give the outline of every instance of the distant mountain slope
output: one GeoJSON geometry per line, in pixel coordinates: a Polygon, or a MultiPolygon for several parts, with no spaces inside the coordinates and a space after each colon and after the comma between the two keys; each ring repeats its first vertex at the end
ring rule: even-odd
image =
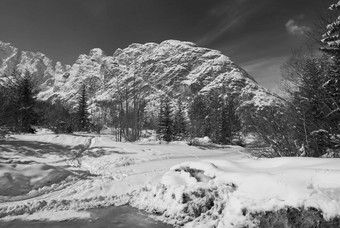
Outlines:
{"type": "Polygon", "coordinates": [[[249,74],[232,62],[229,58],[218,51],[200,47],[192,43],[173,40],[168,40],[161,43],[132,44],[124,49],[117,49],[112,56],[106,56],[101,49],[97,48],[91,50],[88,55],[82,54],[72,66],[65,66],[58,62],[54,66],[51,60],[43,54],[24,51],[20,52],[9,44],[0,42],[0,75],[10,75],[16,67],[19,72],[29,71],[35,78],[41,89],[39,98],[45,100],[60,99],[69,104],[75,104],[77,93],[82,83],[87,83],[90,98],[93,109],[99,101],[109,101],[123,93],[131,95],[136,93],[150,103],[157,102],[161,94],[168,94],[174,98],[180,97],[189,99],[198,94],[204,95],[216,91],[227,96],[234,96],[240,103],[249,102],[257,106],[268,105],[277,102],[277,97],[266,89],[259,85],[249,74]]]}

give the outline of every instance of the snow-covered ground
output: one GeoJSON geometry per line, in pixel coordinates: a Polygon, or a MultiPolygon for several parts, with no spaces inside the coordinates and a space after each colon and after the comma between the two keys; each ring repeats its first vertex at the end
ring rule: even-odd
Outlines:
{"type": "Polygon", "coordinates": [[[0,218],[7,221],[15,219],[46,219],[63,220],[73,218],[86,218],[90,216],[85,209],[115,205],[130,204],[135,207],[157,214],[157,218],[175,225],[184,225],[188,227],[225,227],[256,226],[257,222],[251,215],[257,212],[277,210],[287,207],[307,208],[311,207],[321,210],[325,219],[332,219],[340,214],[340,159],[312,158],[285,158],[263,159],[254,158],[241,147],[233,146],[220,146],[208,144],[200,147],[189,146],[181,141],[168,144],[160,144],[152,142],[126,143],[115,142],[111,135],[86,135],[76,134],[66,135],[41,132],[35,135],[14,135],[0,142],[0,218]]]}

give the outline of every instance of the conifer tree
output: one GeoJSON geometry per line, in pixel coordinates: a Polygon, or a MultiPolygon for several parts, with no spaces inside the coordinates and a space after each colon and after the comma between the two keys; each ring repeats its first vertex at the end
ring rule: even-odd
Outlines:
{"type": "Polygon", "coordinates": [[[189,112],[190,126],[190,133],[191,137],[202,137],[206,136],[206,127],[207,123],[206,122],[206,118],[208,113],[208,109],[206,103],[203,98],[203,96],[202,96],[197,95],[193,100],[189,108],[189,112]]]}
{"type": "Polygon", "coordinates": [[[318,57],[311,53],[299,51],[294,53],[292,57],[283,65],[282,70],[284,81],[288,86],[286,86],[287,98],[287,105],[283,111],[288,118],[286,124],[290,126],[285,134],[291,136],[293,140],[290,144],[295,145],[296,149],[303,151],[303,154],[307,156],[322,156],[330,146],[330,142],[322,141],[319,137],[324,138],[325,132],[332,134],[333,129],[336,125],[333,118],[330,114],[333,108],[329,99],[332,92],[326,85],[328,81],[329,62],[329,58],[325,56],[318,57]]]}
{"type": "Polygon", "coordinates": [[[175,112],[174,119],[174,138],[177,140],[183,140],[187,135],[187,123],[185,117],[184,108],[181,99],[179,99],[177,103],[177,111],[175,112]]]}
{"type": "Polygon", "coordinates": [[[227,144],[231,142],[231,120],[230,122],[231,116],[231,111],[230,111],[228,106],[226,101],[221,100],[220,103],[219,116],[217,120],[217,128],[216,141],[221,144],[227,144]]]}
{"type": "MultiPolygon", "coordinates": [[[[322,40],[320,41],[325,45],[320,49],[323,51],[329,54],[334,57],[339,64],[340,58],[340,16],[339,14],[338,17],[331,23],[327,25],[327,31],[323,36],[322,40]]],[[[340,10],[340,0],[337,4],[333,4],[328,8],[331,10],[340,10]]]]}
{"type": "Polygon", "coordinates": [[[172,108],[170,104],[170,100],[169,98],[165,98],[161,103],[159,118],[158,129],[158,133],[160,136],[160,138],[167,142],[169,142],[173,140],[173,136],[174,134],[173,129],[172,112],[172,108]]]}
{"type": "Polygon", "coordinates": [[[36,97],[36,96],[38,92],[34,87],[34,86],[30,73],[27,71],[22,79],[19,79],[17,91],[17,104],[16,102],[17,109],[16,109],[18,129],[21,132],[30,133],[34,133],[34,131],[32,127],[33,124],[37,122],[38,115],[37,114],[35,110],[35,106],[37,102],[36,97]]]}
{"type": "Polygon", "coordinates": [[[27,133],[34,133],[34,128],[33,130],[32,125],[37,123],[39,117],[35,109],[36,109],[37,98],[36,97],[38,91],[34,84],[29,72],[26,72],[23,78],[19,73],[15,71],[11,77],[4,76],[5,80],[0,85],[2,100],[0,110],[0,126],[4,126],[4,127],[13,131],[27,133]]]}
{"type": "MultiPolygon", "coordinates": [[[[327,92],[327,97],[325,97],[325,103],[328,107],[329,111],[326,117],[327,121],[333,126],[330,130],[332,135],[336,136],[340,134],[340,14],[338,14],[335,20],[326,26],[327,32],[323,35],[323,39],[320,41],[325,45],[320,49],[331,58],[330,62],[330,66],[328,67],[328,71],[325,75],[326,81],[323,86],[327,92]]],[[[338,10],[340,13],[340,0],[337,4],[333,4],[328,8],[331,10],[338,10]]]]}
{"type": "Polygon", "coordinates": [[[86,86],[87,85],[83,84],[80,91],[78,99],[78,109],[77,113],[78,119],[78,130],[83,131],[88,131],[90,126],[90,122],[88,108],[88,99],[87,95],[86,86]]]}

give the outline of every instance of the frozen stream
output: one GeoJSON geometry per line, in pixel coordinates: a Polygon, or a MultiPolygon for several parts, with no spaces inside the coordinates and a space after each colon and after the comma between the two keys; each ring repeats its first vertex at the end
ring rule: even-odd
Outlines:
{"type": "Polygon", "coordinates": [[[138,228],[170,228],[173,226],[151,219],[147,214],[129,206],[124,206],[116,207],[112,206],[107,208],[94,209],[90,210],[92,219],[76,220],[71,220],[58,222],[56,221],[29,221],[17,220],[10,222],[0,222],[0,227],[7,228],[43,228],[47,227],[52,228],[103,228],[129,228],[133,227],[138,228]]]}

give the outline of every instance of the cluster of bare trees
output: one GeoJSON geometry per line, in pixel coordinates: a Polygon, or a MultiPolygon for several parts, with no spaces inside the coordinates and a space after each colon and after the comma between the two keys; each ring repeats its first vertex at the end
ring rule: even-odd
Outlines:
{"type": "Polygon", "coordinates": [[[98,105],[100,108],[102,113],[102,120],[105,124],[114,128],[114,134],[117,141],[137,141],[141,136],[143,127],[145,120],[144,116],[146,104],[145,98],[148,87],[147,83],[144,82],[142,78],[131,69],[126,68],[120,75],[114,75],[114,94],[111,94],[111,98],[109,102],[99,102],[98,105]]]}

